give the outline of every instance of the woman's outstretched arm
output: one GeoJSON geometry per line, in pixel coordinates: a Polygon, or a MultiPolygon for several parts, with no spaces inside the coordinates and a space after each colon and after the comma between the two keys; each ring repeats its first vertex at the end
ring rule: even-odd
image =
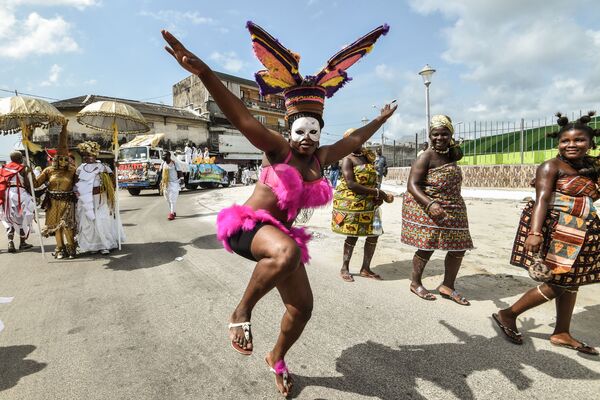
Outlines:
{"type": "Polygon", "coordinates": [[[185,48],[181,42],[169,32],[163,29],[162,36],[169,46],[165,46],[166,51],[172,55],[183,68],[199,77],[219,107],[232,124],[257,148],[271,155],[287,154],[289,150],[289,143],[278,133],[268,129],[252,116],[241,100],[228,90],[217,76],[202,60],[185,48]]]}
{"type": "Polygon", "coordinates": [[[338,141],[334,144],[320,147],[317,154],[322,165],[328,165],[336,162],[343,158],[355,150],[361,147],[385,122],[395,111],[397,107],[397,105],[388,104],[383,107],[379,116],[363,127],[357,129],[350,135],[338,141]]]}

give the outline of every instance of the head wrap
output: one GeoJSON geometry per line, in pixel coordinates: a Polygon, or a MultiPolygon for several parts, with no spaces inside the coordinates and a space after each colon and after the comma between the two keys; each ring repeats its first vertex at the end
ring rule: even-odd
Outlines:
{"type": "Polygon", "coordinates": [[[253,50],[256,56],[266,69],[256,73],[255,77],[262,95],[276,94],[283,93],[285,99],[286,117],[300,112],[315,114],[321,116],[323,113],[325,97],[330,98],[347,82],[351,79],[345,71],[372,50],[374,44],[381,35],[385,35],[389,30],[389,26],[385,24],[377,28],[348,46],[344,48],[329,59],[325,67],[317,75],[302,77],[299,73],[299,66],[300,56],[288,49],[259,26],[249,21],[247,27],[251,34],[253,50]]]}
{"type": "Polygon", "coordinates": [[[454,129],[452,123],[451,118],[445,115],[435,115],[431,118],[430,125],[430,131],[436,128],[443,127],[449,130],[451,134],[454,134],[454,129]]]}
{"type": "Polygon", "coordinates": [[[79,150],[82,154],[84,154],[96,157],[99,155],[100,151],[100,146],[98,143],[91,141],[88,141],[81,143],[77,146],[79,150]]]}

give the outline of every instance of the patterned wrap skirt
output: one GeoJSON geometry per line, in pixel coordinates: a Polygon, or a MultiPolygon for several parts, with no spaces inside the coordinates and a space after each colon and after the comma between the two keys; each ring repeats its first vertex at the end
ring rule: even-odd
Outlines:
{"type": "MultiPolygon", "coordinates": [[[[378,236],[374,232],[373,227],[375,212],[377,206],[375,196],[364,194],[359,194],[349,189],[346,182],[342,174],[335,190],[333,200],[333,206],[331,226],[332,231],[336,233],[348,236],[360,237],[369,236],[378,236]]],[[[369,163],[368,164],[358,165],[353,168],[355,179],[358,184],[371,188],[377,188],[377,174],[373,164],[369,163]]]]}
{"type": "MultiPolygon", "coordinates": [[[[586,220],[586,235],[582,246],[569,272],[555,275],[550,284],[568,287],[575,287],[600,282],[600,221],[597,217],[586,220]]],[[[534,262],[534,254],[526,251],[524,247],[530,228],[532,211],[535,203],[533,200],[527,204],[522,213],[514,243],[510,264],[526,269],[534,262]]],[[[559,212],[551,210],[547,214],[542,227],[542,233],[544,237],[544,241],[542,245],[541,256],[545,258],[552,240],[552,234],[559,220],[559,212]]]]}
{"type": "Polygon", "coordinates": [[[454,162],[429,170],[422,186],[423,190],[428,197],[436,201],[443,208],[447,215],[446,219],[434,221],[425,211],[425,206],[421,205],[410,193],[406,192],[403,197],[401,242],[422,250],[432,251],[434,250],[461,251],[473,249],[473,245],[469,230],[466,206],[461,194],[462,174],[459,166],[454,162]]]}

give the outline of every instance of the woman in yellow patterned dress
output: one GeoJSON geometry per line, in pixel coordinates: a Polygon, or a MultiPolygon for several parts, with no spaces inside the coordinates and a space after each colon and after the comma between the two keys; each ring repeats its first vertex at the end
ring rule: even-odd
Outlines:
{"type": "MultiPolygon", "coordinates": [[[[349,271],[349,263],[358,237],[366,237],[363,261],[359,276],[380,280],[380,276],[371,271],[370,265],[377,243],[378,237],[382,232],[373,228],[376,209],[385,201],[389,203],[393,202],[393,196],[382,191],[377,188],[377,175],[374,164],[375,156],[372,152],[359,148],[343,159],[342,164],[342,174],[334,192],[332,220],[331,224],[333,232],[348,236],[344,242],[343,261],[340,273],[343,280],[347,282],[353,282],[354,278],[349,271]]],[[[343,136],[347,137],[355,130],[350,128],[343,136]]]]}
{"type": "Polygon", "coordinates": [[[74,258],[76,254],[76,246],[74,238],[76,229],[75,206],[77,199],[73,191],[76,169],[70,162],[67,146],[67,129],[65,124],[59,136],[59,144],[52,165],[46,168],[35,180],[35,186],[39,187],[45,183],[47,184],[47,191],[45,205],[45,226],[41,234],[46,237],[54,236],[56,240],[56,248],[54,256],[60,260],[65,257],[74,258]]]}

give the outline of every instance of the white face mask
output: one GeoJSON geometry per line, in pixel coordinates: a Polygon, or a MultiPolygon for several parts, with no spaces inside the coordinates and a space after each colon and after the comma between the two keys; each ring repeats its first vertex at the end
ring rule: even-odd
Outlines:
{"type": "Polygon", "coordinates": [[[300,117],[293,122],[291,129],[291,139],[295,142],[299,142],[303,140],[306,136],[314,142],[319,142],[321,134],[321,131],[319,122],[316,118],[310,117],[300,117]]]}

